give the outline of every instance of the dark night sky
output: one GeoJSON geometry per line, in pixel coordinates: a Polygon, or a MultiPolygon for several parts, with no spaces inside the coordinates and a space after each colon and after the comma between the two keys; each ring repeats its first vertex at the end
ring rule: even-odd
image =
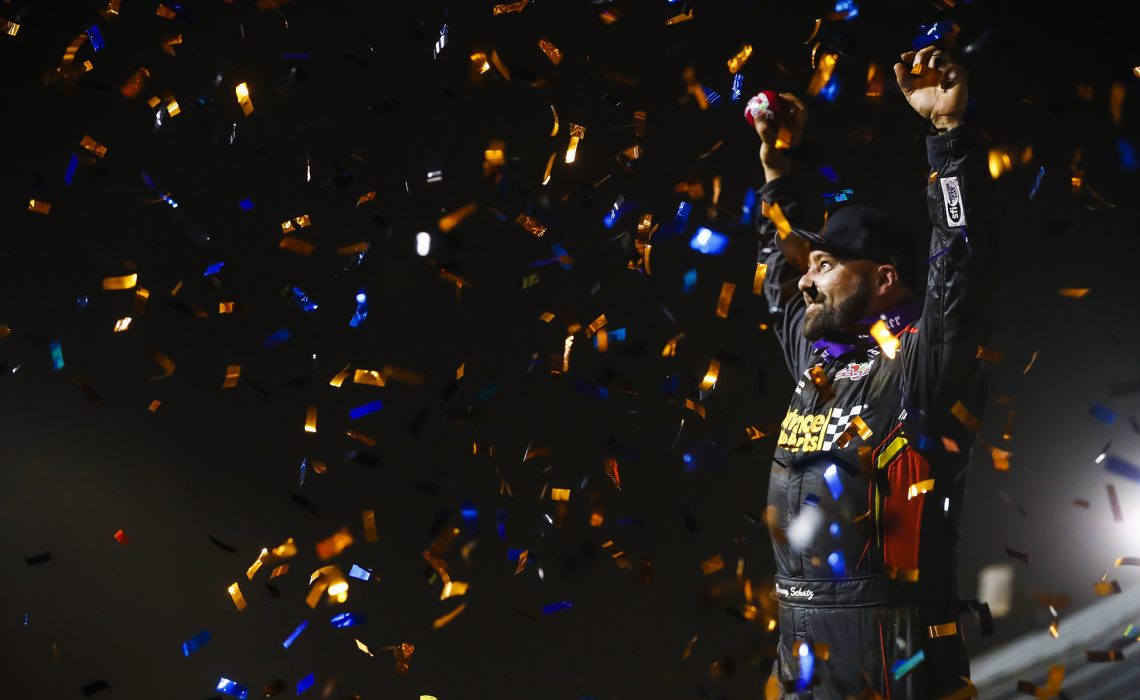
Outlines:
{"type": "MultiPolygon", "coordinates": [[[[756,49],[744,69],[744,99],[762,88],[804,92],[812,71],[806,37],[829,3],[690,2],[693,20],[666,27],[682,3],[533,1],[520,13],[492,17],[492,2],[290,2],[264,12],[247,0],[185,2],[166,20],[147,2],[124,0],[118,18],[100,16],[104,2],[0,3],[0,17],[21,24],[16,37],[0,34],[3,167],[0,171],[0,356],[0,652],[4,698],[75,698],[92,681],[109,683],[95,698],[209,698],[222,675],[253,689],[316,674],[310,697],[499,698],[758,697],[770,667],[774,636],[766,631],[772,558],[762,514],[773,438],[750,441],[745,429],[778,421],[792,386],[751,285],[756,239],[740,221],[744,191],[761,183],[756,138],[741,117],[725,62],[746,42],[756,49]],[[372,568],[380,581],[352,581],[347,604],[305,606],[308,573],[325,563],[372,568]],[[567,375],[549,371],[570,327],[601,316],[627,336],[602,352],[577,331],[567,375]],[[443,601],[422,553],[445,527],[463,529],[443,558],[468,595],[443,601]],[[95,68],[73,80],[44,83],[70,42],[95,23],[106,46],[77,52],[95,68]],[[418,372],[422,383],[328,386],[344,365],[418,372]],[[267,565],[250,583],[244,572],[260,551],[294,537],[300,552],[269,590],[267,565]],[[653,214],[652,275],[629,269],[637,220],[653,214]],[[282,220],[308,213],[310,256],[279,248],[282,220]],[[701,256],[686,244],[698,225],[732,236],[723,256],[701,256]],[[330,562],[319,562],[313,545],[345,526],[358,541],[330,562]],[[668,230],[687,180],[704,185],[683,233],[668,230]],[[150,300],[100,288],[103,278],[134,272],[150,300]],[[722,101],[701,111],[683,80],[688,67],[722,101]],[[495,49],[509,73],[472,74],[471,53],[495,49]],[[744,621],[738,559],[762,606],[758,620],[744,621]],[[484,150],[499,139],[507,160],[497,178],[483,175],[484,150]],[[156,128],[150,96],[177,100],[183,111],[156,128]],[[562,163],[571,122],[587,127],[574,165],[562,163]],[[399,676],[386,645],[415,644],[409,672],[399,676]],[[702,398],[697,388],[712,357],[722,362],[717,388],[702,398]],[[439,218],[471,202],[478,210],[445,235],[439,218]],[[119,89],[141,65],[151,77],[134,100],[119,89]],[[328,619],[340,611],[366,614],[363,626],[333,630],[328,619]],[[727,319],[714,314],[723,281],[738,285],[727,319]],[[360,328],[348,327],[358,291],[368,294],[370,313],[360,328]],[[380,542],[363,542],[361,510],[376,511],[380,542]],[[610,231],[601,222],[619,195],[632,204],[610,231]],[[521,211],[550,227],[538,239],[513,222],[521,211]],[[187,659],[180,644],[206,628],[213,640],[187,659]],[[244,117],[233,92],[247,81],[256,111],[244,117]],[[320,306],[306,314],[287,292],[295,284],[320,306]],[[225,589],[239,580],[249,608],[237,613],[225,589]],[[379,398],[383,410],[353,421],[348,410],[379,398]],[[543,36],[565,54],[557,67],[536,46],[543,36]],[[371,246],[361,262],[335,251],[363,240],[371,246]],[[109,149],[97,160],[78,145],[87,134],[109,149]],[[614,156],[638,143],[644,154],[627,169],[614,156]],[[529,549],[528,567],[517,576],[508,549],[529,549]],[[328,465],[297,485],[302,458],[328,465]],[[699,563],[720,554],[726,569],[704,577],[699,563]],[[280,643],[304,619],[311,625],[288,651],[280,643]],[[303,431],[307,406],[319,407],[318,433],[303,431]],[[222,390],[227,365],[242,365],[238,386],[222,390]],[[561,517],[548,488],[572,490],[561,517]],[[465,610],[439,631],[431,622],[463,603],[465,610]],[[432,234],[429,256],[415,254],[418,231],[432,234]],[[621,491],[605,475],[608,458],[619,461],[621,491]],[[66,366],[53,372],[50,342],[59,341],[66,366]],[[176,363],[166,379],[152,357],[158,351],[176,363]],[[558,244],[574,260],[568,269],[550,261],[558,244]],[[281,328],[292,338],[270,349],[262,341],[281,328]],[[431,50],[445,22],[449,40],[436,60],[431,50]],[[548,156],[559,153],[549,185],[540,185],[548,156]],[[27,211],[30,198],[52,203],[48,215],[27,211]],[[370,448],[344,435],[349,428],[376,439],[370,448]],[[645,137],[636,137],[634,111],[646,112],[645,137]],[[610,539],[629,559],[624,570],[611,557],[610,539]],[[63,179],[72,153],[80,160],[71,185],[63,179]],[[460,298],[441,270],[466,280],[460,298]],[[601,527],[588,524],[595,503],[605,509],[601,527]],[[561,600],[574,607],[547,615],[542,607],[561,600]],[[478,513],[472,528],[461,517],[467,501],[478,513]],[[717,207],[710,206],[715,176],[723,184],[717,207]],[[680,332],[675,358],[660,352],[680,332]],[[700,398],[705,420],[683,405],[700,398]]],[[[991,398],[982,438],[1013,452],[1011,471],[999,473],[981,449],[973,462],[960,564],[964,591],[973,595],[981,566],[1012,561],[1017,570],[1013,610],[989,639],[967,624],[972,654],[1049,624],[1037,594],[1070,596],[1070,610],[1095,600],[1093,584],[1118,556],[1140,556],[1140,487],[1093,462],[1108,440],[1116,457],[1140,464],[1136,213],[1137,90],[1134,20],[1106,2],[1067,6],[975,0],[947,10],[926,2],[863,2],[857,19],[828,22],[821,36],[841,52],[836,101],[814,100],[797,172],[810,175],[829,164],[842,180],[807,192],[853,188],[856,199],[892,211],[925,235],[923,125],[892,84],[877,104],[864,97],[868,63],[887,69],[924,23],[950,18],[961,26],[956,49],[971,72],[974,118],[994,146],[1033,155],[998,181],[1007,208],[1005,291],[998,304],[991,398]],[[1124,521],[1114,522],[1105,486],[1117,489],[1124,521]],[[1119,124],[1110,113],[1114,82],[1124,91],[1119,124]],[[1089,415],[1093,403],[1113,412],[1112,426],[1089,415]],[[1058,296],[1058,288],[1091,288],[1081,300],[1058,296]],[[1001,439],[1009,409],[1016,411],[1011,441],[1001,439]],[[1029,566],[1006,557],[1004,547],[1030,554],[1029,566]]],[[[1140,574],[1126,567],[1109,571],[1124,587],[1140,585],[1140,574]]]]}

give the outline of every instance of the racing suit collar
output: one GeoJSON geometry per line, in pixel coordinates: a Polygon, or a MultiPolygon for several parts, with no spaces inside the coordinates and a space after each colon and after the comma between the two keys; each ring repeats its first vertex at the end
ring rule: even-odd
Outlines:
{"type": "MultiPolygon", "coordinates": [[[[814,342],[812,346],[821,356],[825,362],[837,359],[852,352],[859,346],[866,343],[870,338],[869,334],[864,333],[857,336],[837,333],[829,337],[822,338],[814,342]]],[[[868,328],[878,320],[883,320],[892,334],[896,334],[919,317],[920,309],[917,303],[913,301],[908,301],[891,308],[877,316],[872,316],[859,320],[859,326],[868,328]]]]}

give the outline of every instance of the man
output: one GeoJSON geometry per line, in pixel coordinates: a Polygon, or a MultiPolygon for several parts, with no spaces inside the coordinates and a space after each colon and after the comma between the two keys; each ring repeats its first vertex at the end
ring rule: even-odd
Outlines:
{"type": "Polygon", "coordinates": [[[985,397],[978,349],[986,342],[998,280],[996,231],[989,219],[987,161],[965,119],[967,74],[945,53],[930,47],[905,53],[894,67],[903,96],[932,125],[926,144],[931,171],[927,189],[928,211],[933,227],[929,258],[921,256],[902,225],[881,211],[855,204],[832,210],[818,233],[795,227],[800,211],[789,181],[790,156],[776,146],[778,132],[794,146],[801,136],[807,112],[795,97],[783,94],[781,108],[756,119],[766,183],[760,191],[768,216],[759,217],[766,297],[773,312],[773,326],[797,386],[780,431],[769,483],[768,512],[777,567],[775,583],[780,639],[768,695],[786,698],[939,698],[969,688],[969,664],[959,620],[969,607],[987,613],[976,601],[960,601],[957,577],[957,547],[969,459],[985,397]],[[919,277],[926,267],[925,303],[918,304],[919,277]]]}

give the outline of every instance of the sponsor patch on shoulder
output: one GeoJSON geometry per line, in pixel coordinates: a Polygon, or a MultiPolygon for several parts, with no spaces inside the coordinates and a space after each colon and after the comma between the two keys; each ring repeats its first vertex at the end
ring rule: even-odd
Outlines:
{"type": "Polygon", "coordinates": [[[947,226],[952,228],[965,226],[966,222],[964,203],[957,176],[940,178],[940,183],[943,197],[947,226]]]}
{"type": "Polygon", "coordinates": [[[866,376],[870,373],[871,368],[874,363],[874,358],[868,361],[860,363],[851,363],[841,370],[835,376],[835,380],[843,379],[858,380],[866,376]]]}

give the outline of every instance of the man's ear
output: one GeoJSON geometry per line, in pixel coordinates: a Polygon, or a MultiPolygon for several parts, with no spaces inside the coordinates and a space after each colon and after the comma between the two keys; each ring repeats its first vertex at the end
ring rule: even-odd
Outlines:
{"type": "Polygon", "coordinates": [[[891,264],[883,264],[878,266],[875,275],[875,284],[876,290],[881,297],[892,293],[901,287],[902,283],[901,277],[896,267],[891,264]]]}

